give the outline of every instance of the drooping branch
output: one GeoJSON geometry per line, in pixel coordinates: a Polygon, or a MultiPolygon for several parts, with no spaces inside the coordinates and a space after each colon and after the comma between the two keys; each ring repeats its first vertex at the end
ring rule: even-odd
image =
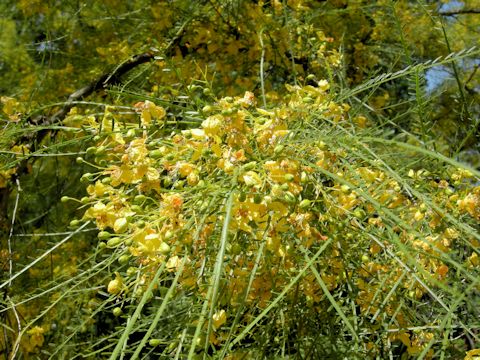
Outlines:
{"type": "Polygon", "coordinates": [[[47,118],[35,119],[29,118],[27,121],[36,125],[48,126],[59,122],[63,120],[73,106],[75,102],[83,99],[95,92],[102,90],[119,83],[122,76],[137,66],[150,61],[154,59],[154,54],[150,52],[146,52],[146,53],[135,55],[115,68],[112,72],[105,73],[92,82],[88,85],[76,91],[69,96],[67,101],[61,109],[51,116],[47,118]]]}
{"type": "MultiPolygon", "coordinates": [[[[106,89],[121,82],[121,77],[131,70],[140,65],[154,60],[154,54],[150,52],[146,52],[132,57],[126,61],[120,64],[112,71],[103,74],[88,85],[72,93],[64,104],[62,108],[50,116],[42,115],[34,117],[30,116],[26,119],[27,123],[36,126],[48,127],[48,126],[61,124],[77,100],[78,101],[84,99],[90,95],[100,90],[106,89]]],[[[47,129],[41,129],[24,135],[16,139],[15,144],[27,144],[34,149],[37,144],[41,143],[44,138],[51,132],[47,129]]],[[[7,208],[10,190],[8,186],[0,190],[0,222],[7,220],[7,208]]],[[[27,164],[28,158],[24,158],[16,167],[15,178],[21,174],[28,172],[28,168],[27,164]]]]}
{"type": "MultiPolygon", "coordinates": [[[[83,99],[100,90],[106,89],[114,85],[120,84],[122,80],[122,76],[141,64],[147,63],[155,59],[154,52],[146,52],[141,54],[135,55],[119,65],[113,70],[103,74],[86,86],[70,94],[67,100],[59,110],[52,115],[27,116],[26,121],[29,125],[47,127],[53,125],[60,125],[76,102],[83,99]]],[[[38,144],[52,131],[44,128],[17,138],[13,145],[26,144],[31,147],[35,147],[35,144],[38,144]]],[[[171,56],[172,49],[178,46],[187,26],[193,19],[193,17],[186,20],[179,28],[171,40],[162,50],[165,56],[171,56]]],[[[18,170],[22,166],[16,166],[18,170]]]]}
{"type": "MultiPolygon", "coordinates": [[[[38,125],[47,126],[61,123],[75,103],[75,102],[83,99],[100,90],[106,89],[121,82],[121,77],[129,71],[142,64],[152,61],[155,57],[153,52],[146,52],[141,54],[135,55],[126,61],[118,65],[114,70],[103,74],[88,85],[76,91],[69,96],[63,107],[51,116],[40,116],[33,118],[31,117],[27,118],[27,122],[34,125],[38,125]]],[[[162,49],[166,57],[169,56],[173,48],[178,45],[187,25],[194,19],[190,18],[183,23],[169,43],[162,49]]],[[[22,143],[22,139],[16,143],[22,143]]]]}
{"type": "MultiPolygon", "coordinates": [[[[149,62],[155,58],[153,52],[147,52],[133,56],[124,62],[120,64],[112,71],[107,72],[103,74],[86,86],[70,94],[67,100],[59,110],[52,115],[48,116],[44,115],[32,116],[27,117],[26,122],[32,125],[37,126],[47,127],[61,124],[71,109],[75,105],[76,101],[82,100],[94,93],[120,83],[122,76],[139,65],[149,62]]],[[[44,128],[33,132],[25,134],[16,140],[15,144],[27,144],[31,147],[35,147],[35,144],[39,144],[51,131],[44,128]]]]}

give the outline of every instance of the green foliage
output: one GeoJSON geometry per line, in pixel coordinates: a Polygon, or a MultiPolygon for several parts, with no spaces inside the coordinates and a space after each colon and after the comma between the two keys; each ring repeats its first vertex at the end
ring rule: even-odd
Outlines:
{"type": "Polygon", "coordinates": [[[275,359],[456,358],[474,359],[479,347],[479,245],[480,195],[478,163],[478,54],[474,25],[479,23],[474,2],[464,2],[462,11],[435,2],[383,1],[164,1],[45,2],[21,0],[1,3],[0,74],[2,136],[0,140],[0,216],[1,222],[0,275],[0,359],[147,358],[275,359]],[[428,88],[432,69],[452,69],[453,76],[436,89],[428,88]]]}

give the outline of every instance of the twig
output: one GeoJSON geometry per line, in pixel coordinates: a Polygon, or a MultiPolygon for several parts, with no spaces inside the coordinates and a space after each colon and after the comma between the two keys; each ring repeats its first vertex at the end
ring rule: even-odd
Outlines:
{"type": "Polygon", "coordinates": [[[0,284],[0,289],[8,285],[16,278],[25,272],[36,264],[42,260],[51,253],[66,242],[74,235],[82,231],[90,222],[91,221],[88,221],[85,223],[80,227],[48,250],[44,252],[44,253],[22,269],[13,276],[10,277],[9,280],[5,281],[4,283],[0,284]]]}
{"type": "Polygon", "coordinates": [[[472,72],[469,76],[464,85],[465,88],[469,94],[475,94],[476,92],[475,90],[468,85],[473,78],[480,67],[480,66],[478,63],[474,68],[472,72]]]}
{"type": "Polygon", "coordinates": [[[263,30],[262,30],[259,35],[259,41],[262,49],[261,53],[260,66],[260,72],[261,88],[264,108],[266,109],[266,99],[265,95],[264,76],[264,65],[265,49],[262,36],[263,32],[263,30]]]}
{"type": "MultiPolygon", "coordinates": [[[[138,66],[144,63],[149,62],[154,59],[154,54],[150,52],[136,55],[119,65],[111,72],[103,74],[98,78],[88,85],[76,91],[69,96],[68,99],[63,108],[58,111],[49,118],[42,121],[40,123],[33,121],[36,125],[51,125],[62,121],[74,105],[74,102],[81,100],[96,92],[117,84],[121,82],[120,78],[126,73],[138,66]]],[[[31,118],[28,122],[32,122],[31,118]]]]}
{"type": "Polygon", "coordinates": [[[480,9],[461,9],[457,10],[443,11],[439,12],[439,15],[446,16],[453,16],[467,14],[480,14],[480,9]]]}
{"type": "MultiPolygon", "coordinates": [[[[11,307],[15,316],[17,322],[18,336],[19,337],[21,338],[22,334],[22,329],[20,320],[18,314],[16,310],[15,305],[8,295],[7,298],[11,304],[11,307]]],[[[20,341],[16,341],[15,344],[12,354],[13,355],[9,358],[12,360],[16,358],[15,357],[18,351],[20,343],[20,341]]],[[[17,340],[19,340],[18,337],[17,340]]]]}
{"type": "Polygon", "coordinates": [[[22,191],[18,177],[16,178],[17,192],[17,193],[13,212],[11,226],[8,239],[9,262],[9,275],[8,286],[10,287],[11,285],[13,269],[13,254],[12,250],[11,241],[13,234],[14,227],[19,200],[20,192],[22,191]]]}
{"type": "MultiPolygon", "coordinates": [[[[140,65],[154,60],[155,56],[153,52],[147,52],[135,55],[117,66],[114,70],[103,74],[88,85],[70,94],[63,107],[50,117],[40,116],[34,118],[28,117],[26,122],[36,125],[47,125],[60,124],[64,119],[72,107],[79,101],[84,99],[97,91],[106,89],[114,85],[121,83],[121,77],[131,70],[140,65]]],[[[163,50],[166,55],[176,44],[184,32],[186,26],[192,19],[185,21],[172,39],[163,50]]],[[[41,130],[36,133],[36,138],[32,140],[32,136],[24,136],[17,141],[16,144],[26,142],[31,143],[40,143],[47,134],[49,130],[41,130]]]]}

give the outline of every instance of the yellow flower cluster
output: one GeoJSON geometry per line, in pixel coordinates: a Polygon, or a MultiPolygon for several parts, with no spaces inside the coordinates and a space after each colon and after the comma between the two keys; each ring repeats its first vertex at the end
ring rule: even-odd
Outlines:
{"type": "MultiPolygon", "coordinates": [[[[201,298],[205,296],[205,269],[213,268],[215,259],[207,254],[218,247],[226,212],[225,199],[233,192],[224,270],[224,285],[220,301],[223,307],[213,315],[213,327],[220,340],[223,325],[232,319],[229,313],[243,303],[260,308],[266,308],[282,287],[286,286],[305,261],[304,253],[318,249],[328,241],[332,241],[316,264],[321,281],[329,291],[339,294],[347,287],[353,287],[354,304],[362,316],[373,317],[372,326],[386,318],[400,328],[415,325],[400,306],[402,297],[416,302],[449,279],[449,253],[459,240],[459,233],[444,221],[445,216],[430,204],[420,203],[386,167],[354,157],[356,148],[310,138],[299,132],[300,126],[322,122],[360,129],[366,125],[356,121],[358,114],[350,118],[348,105],[333,103],[327,81],[320,81],[319,86],[291,87],[289,101],[270,109],[256,108],[255,96],[248,91],[243,97],[221,99],[203,110],[205,117],[200,127],[176,132],[169,136],[159,137],[152,118],[164,118],[167,111],[151,102],[139,105],[143,135],[132,138],[105,133],[97,148],[96,161],[105,165],[97,174],[89,174],[88,198],[84,201],[90,205],[83,218],[95,220],[107,248],[123,249],[130,268],[141,265],[144,276],[142,286],[146,286],[156,267],[165,264],[168,271],[178,272],[182,256],[188,258],[178,284],[201,298]]],[[[442,204],[458,215],[466,214],[478,220],[479,192],[465,186],[452,195],[448,178],[430,182],[427,172],[417,171],[409,178],[412,185],[427,183],[434,202],[442,204]]],[[[324,291],[315,273],[307,272],[300,282],[295,294],[286,296],[286,301],[304,301],[311,311],[320,313],[327,303],[324,291]]],[[[121,277],[118,273],[108,286],[109,294],[121,297],[139,285],[129,271],[121,277]]],[[[418,353],[433,334],[413,335],[403,332],[388,339],[405,343],[412,354],[418,353]]],[[[478,267],[477,253],[470,253],[464,264],[478,267]]],[[[119,128],[121,134],[129,132],[119,128]]]]}

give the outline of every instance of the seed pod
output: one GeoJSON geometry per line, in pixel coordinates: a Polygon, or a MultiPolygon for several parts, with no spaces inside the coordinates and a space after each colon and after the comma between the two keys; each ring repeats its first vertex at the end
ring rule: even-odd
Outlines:
{"type": "Polygon", "coordinates": [[[123,255],[118,258],[118,262],[122,265],[123,265],[129,262],[130,258],[130,256],[126,254],[124,255],[123,255]]]}
{"type": "Polygon", "coordinates": [[[300,181],[303,185],[304,184],[308,182],[308,176],[306,172],[303,172],[301,174],[300,181]]]}
{"type": "Polygon", "coordinates": [[[115,307],[112,312],[115,317],[117,317],[121,316],[123,312],[121,308],[119,307],[115,307]]]}
{"type": "Polygon", "coordinates": [[[173,181],[171,177],[167,176],[163,178],[163,187],[166,188],[170,187],[172,185],[173,181]]]}
{"type": "Polygon", "coordinates": [[[139,287],[135,290],[134,295],[134,297],[137,298],[141,298],[144,292],[144,289],[140,287],[139,287]]]}
{"type": "Polygon", "coordinates": [[[153,150],[149,152],[149,157],[155,159],[161,158],[163,156],[163,152],[161,150],[157,149],[153,150]]]}
{"type": "Polygon", "coordinates": [[[245,202],[245,201],[247,197],[245,192],[241,192],[238,198],[239,201],[241,202],[245,202]]]}
{"type": "Polygon", "coordinates": [[[305,209],[309,207],[311,205],[311,201],[307,199],[305,199],[300,202],[299,206],[301,209],[305,209]]]}
{"type": "Polygon", "coordinates": [[[289,204],[293,204],[295,203],[297,199],[296,198],[291,192],[287,191],[284,196],[284,200],[289,204]]]}
{"type": "Polygon", "coordinates": [[[85,173],[85,175],[84,173],[80,179],[81,182],[84,183],[91,181],[92,174],[90,173],[85,173]]]}
{"type": "Polygon", "coordinates": [[[111,234],[109,232],[105,231],[100,231],[97,236],[99,240],[105,240],[111,237],[111,234]]]}
{"type": "Polygon", "coordinates": [[[277,145],[274,149],[274,154],[278,155],[279,154],[284,150],[285,146],[283,145],[277,145]]]}
{"type": "Polygon", "coordinates": [[[128,228],[128,221],[126,218],[122,217],[123,218],[118,218],[115,222],[113,227],[116,234],[117,233],[121,233],[125,232],[128,228]]]}
{"type": "Polygon", "coordinates": [[[150,339],[149,341],[149,345],[153,347],[159,346],[161,343],[162,342],[161,339],[150,339]]]}
{"type": "Polygon", "coordinates": [[[122,243],[122,239],[119,237],[113,237],[107,241],[107,247],[112,248],[116,247],[122,243]]]}
{"type": "Polygon", "coordinates": [[[202,110],[203,113],[207,114],[213,111],[213,107],[211,105],[207,105],[203,107],[202,110]]]}
{"type": "Polygon", "coordinates": [[[143,212],[143,208],[141,206],[137,205],[133,205],[129,208],[133,211],[137,213],[141,213],[143,212]]]}
{"type": "Polygon", "coordinates": [[[353,214],[356,218],[360,219],[365,217],[366,214],[364,210],[359,208],[358,208],[354,210],[353,214]]]}
{"type": "Polygon", "coordinates": [[[177,181],[173,184],[173,188],[179,190],[179,189],[183,189],[185,184],[185,181],[183,180],[179,180],[177,181]]]}
{"type": "Polygon", "coordinates": [[[243,170],[247,171],[252,170],[254,169],[257,164],[257,162],[255,161],[253,161],[248,163],[244,165],[243,166],[243,170]]]}
{"type": "Polygon", "coordinates": [[[139,204],[143,203],[146,199],[146,196],[142,194],[141,194],[134,196],[133,203],[135,204],[139,204]]]}
{"type": "Polygon", "coordinates": [[[222,110],[221,114],[225,116],[228,116],[233,114],[235,110],[233,108],[230,108],[222,110]]]}
{"type": "Polygon", "coordinates": [[[160,253],[164,255],[167,255],[170,251],[170,247],[167,243],[163,242],[160,244],[159,251],[160,253]]]}
{"type": "Polygon", "coordinates": [[[168,241],[169,240],[171,240],[174,236],[174,235],[173,231],[169,230],[168,230],[165,232],[164,239],[168,241]]]}
{"type": "Polygon", "coordinates": [[[100,155],[104,153],[106,151],[106,147],[104,146],[100,146],[96,148],[96,155],[100,155]]]}
{"type": "Polygon", "coordinates": [[[132,276],[137,273],[138,269],[139,268],[133,267],[129,267],[127,270],[127,276],[130,276],[128,277],[132,276]]]}
{"type": "Polygon", "coordinates": [[[283,196],[283,190],[280,185],[276,184],[272,186],[272,188],[271,192],[274,197],[279,197],[283,196]]]}
{"type": "Polygon", "coordinates": [[[126,134],[125,137],[127,138],[131,138],[135,137],[136,133],[135,129],[131,128],[133,129],[129,129],[126,134]]]}

